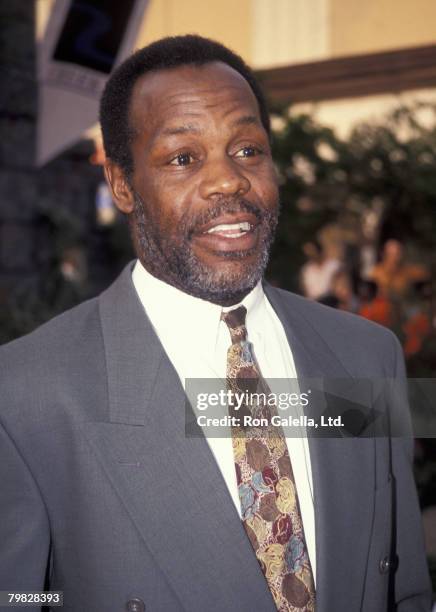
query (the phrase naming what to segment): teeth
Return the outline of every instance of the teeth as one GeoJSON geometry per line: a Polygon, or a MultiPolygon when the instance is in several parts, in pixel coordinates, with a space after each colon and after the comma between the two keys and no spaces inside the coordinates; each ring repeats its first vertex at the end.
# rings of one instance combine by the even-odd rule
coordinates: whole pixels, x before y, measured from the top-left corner
{"type": "Polygon", "coordinates": [[[252,228],[249,222],[240,222],[242,223],[228,224],[221,224],[213,227],[209,229],[207,233],[213,233],[220,232],[224,233],[231,232],[239,232],[237,233],[228,234],[228,237],[239,237],[252,228]]]}

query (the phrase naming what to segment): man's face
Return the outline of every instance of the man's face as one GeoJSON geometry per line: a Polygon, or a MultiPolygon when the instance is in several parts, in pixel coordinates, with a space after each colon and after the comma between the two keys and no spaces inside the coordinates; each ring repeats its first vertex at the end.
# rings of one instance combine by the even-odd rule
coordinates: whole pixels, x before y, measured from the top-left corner
{"type": "Polygon", "coordinates": [[[130,109],[130,125],[135,134],[131,146],[134,167],[129,193],[118,184],[122,180],[120,172],[109,168],[108,173],[116,201],[121,209],[131,214],[132,230],[138,256],[146,269],[156,277],[192,295],[219,304],[235,304],[250,291],[263,275],[278,216],[278,191],[267,134],[261,123],[257,100],[243,77],[224,63],[214,62],[199,67],[187,66],[147,74],[138,80],[133,91],[130,109]]]}

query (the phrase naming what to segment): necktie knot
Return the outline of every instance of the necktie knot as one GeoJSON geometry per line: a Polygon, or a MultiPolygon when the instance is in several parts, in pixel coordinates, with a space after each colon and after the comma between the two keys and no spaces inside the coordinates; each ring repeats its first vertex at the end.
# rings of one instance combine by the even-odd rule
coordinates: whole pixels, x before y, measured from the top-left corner
{"type": "Polygon", "coordinates": [[[239,306],[239,307],[221,314],[221,318],[226,324],[229,330],[231,336],[232,344],[240,343],[247,340],[247,331],[245,323],[247,310],[244,306],[239,306]]]}

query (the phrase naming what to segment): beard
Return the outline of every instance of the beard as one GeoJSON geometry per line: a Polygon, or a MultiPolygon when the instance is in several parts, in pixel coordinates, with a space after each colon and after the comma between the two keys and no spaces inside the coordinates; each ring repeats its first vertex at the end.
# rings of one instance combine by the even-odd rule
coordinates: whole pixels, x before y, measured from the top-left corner
{"type": "Polygon", "coordinates": [[[194,216],[186,216],[181,219],[175,233],[164,233],[150,216],[139,194],[134,191],[134,208],[131,220],[137,253],[142,264],[152,275],[195,297],[221,305],[233,305],[242,300],[245,295],[251,291],[263,276],[268,262],[270,250],[273,241],[278,220],[278,206],[273,210],[261,208],[240,197],[220,198],[208,209],[194,216]],[[258,219],[259,243],[251,250],[219,252],[224,262],[221,270],[219,266],[208,265],[195,254],[192,245],[192,239],[197,229],[226,213],[235,213],[249,212],[258,219]],[[225,262],[239,262],[239,265],[228,266],[225,262]],[[244,262],[249,256],[250,263],[244,262]]]}

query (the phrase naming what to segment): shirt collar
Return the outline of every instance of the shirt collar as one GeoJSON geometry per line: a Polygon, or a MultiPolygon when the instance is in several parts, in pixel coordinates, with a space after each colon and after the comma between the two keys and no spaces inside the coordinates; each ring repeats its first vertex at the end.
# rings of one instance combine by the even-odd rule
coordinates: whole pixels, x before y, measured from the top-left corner
{"type": "Polygon", "coordinates": [[[240,304],[225,308],[202,299],[190,295],[158,279],[149,273],[138,259],[132,273],[132,279],[140,300],[156,332],[161,339],[166,338],[170,341],[189,342],[191,346],[200,342],[203,347],[213,350],[216,345],[220,328],[220,324],[225,325],[221,320],[221,313],[244,305],[247,310],[247,327],[249,334],[256,329],[260,332],[260,325],[264,303],[264,292],[260,281],[248,295],[244,298],[240,304]]]}

